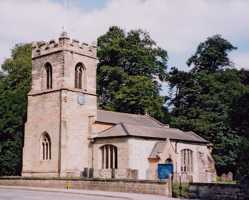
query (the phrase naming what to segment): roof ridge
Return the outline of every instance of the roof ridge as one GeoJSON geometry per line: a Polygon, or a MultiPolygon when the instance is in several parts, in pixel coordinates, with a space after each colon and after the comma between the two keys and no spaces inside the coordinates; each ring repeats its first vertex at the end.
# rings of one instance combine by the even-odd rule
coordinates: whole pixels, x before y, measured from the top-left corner
{"type": "Polygon", "coordinates": [[[162,126],[168,125],[166,124],[165,124],[156,119],[148,114],[144,114],[146,115],[142,115],[154,121],[162,126]]]}
{"type": "Polygon", "coordinates": [[[192,135],[193,136],[198,137],[198,138],[206,141],[209,142],[209,141],[195,133],[196,132],[190,131],[185,131],[183,132],[188,133],[192,135]]]}
{"type": "Polygon", "coordinates": [[[146,116],[142,114],[140,114],[128,113],[124,112],[112,111],[101,109],[97,109],[97,111],[101,111],[108,112],[117,113],[127,115],[134,115],[142,117],[140,116],[146,116]]]}
{"type": "MultiPolygon", "coordinates": [[[[138,125],[130,123],[124,122],[126,123],[122,123],[125,125],[139,127],[143,127],[149,129],[165,129],[165,127],[161,126],[163,127],[156,127],[150,126],[138,125]]],[[[169,129],[173,129],[171,128],[166,128],[169,129]]],[[[175,130],[179,130],[181,129],[177,129],[175,130]]]]}

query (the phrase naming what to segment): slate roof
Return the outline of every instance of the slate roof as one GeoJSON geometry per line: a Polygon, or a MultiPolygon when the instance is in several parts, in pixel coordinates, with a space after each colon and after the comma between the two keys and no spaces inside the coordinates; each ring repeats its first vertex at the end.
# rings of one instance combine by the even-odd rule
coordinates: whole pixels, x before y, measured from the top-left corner
{"type": "Polygon", "coordinates": [[[208,141],[199,136],[192,132],[184,132],[178,129],[170,128],[163,126],[156,127],[150,126],[144,126],[132,124],[124,123],[119,123],[114,126],[106,130],[105,130],[94,136],[94,138],[103,138],[120,137],[124,137],[129,136],[146,138],[163,139],[165,139],[164,140],[168,138],[172,140],[177,140],[193,142],[204,143],[209,143],[208,141]]]}
{"type": "Polygon", "coordinates": [[[101,110],[97,110],[97,117],[96,121],[98,122],[116,124],[120,123],[124,123],[142,126],[156,127],[160,127],[165,126],[165,125],[153,118],[148,115],[142,115],[126,113],[116,112],[101,110]]]}

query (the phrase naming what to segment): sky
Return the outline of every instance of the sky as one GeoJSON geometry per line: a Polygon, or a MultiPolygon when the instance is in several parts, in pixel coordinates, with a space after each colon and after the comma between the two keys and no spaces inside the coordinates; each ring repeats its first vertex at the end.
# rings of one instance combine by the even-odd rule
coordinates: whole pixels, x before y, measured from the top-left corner
{"type": "Polygon", "coordinates": [[[237,68],[249,68],[249,0],[0,0],[0,63],[10,56],[10,53],[15,44],[36,41],[55,39],[59,36],[63,29],[67,31],[72,38],[89,43],[96,41],[97,37],[105,33],[111,25],[118,25],[126,31],[139,28],[149,32],[152,38],[156,41],[158,45],[167,50],[169,57],[169,68],[174,66],[187,71],[186,61],[195,51],[198,44],[213,35],[220,34],[234,45],[239,48],[229,56],[237,68]]]}

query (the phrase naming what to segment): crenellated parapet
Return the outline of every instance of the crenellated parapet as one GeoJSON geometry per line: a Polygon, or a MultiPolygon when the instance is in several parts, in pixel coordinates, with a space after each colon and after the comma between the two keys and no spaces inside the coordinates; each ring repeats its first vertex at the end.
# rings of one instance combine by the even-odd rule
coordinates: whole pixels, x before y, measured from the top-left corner
{"type": "Polygon", "coordinates": [[[78,40],[72,39],[68,36],[66,32],[63,32],[60,37],[56,40],[50,40],[49,42],[41,41],[37,42],[33,42],[32,47],[32,59],[46,55],[56,52],[61,51],[69,51],[74,53],[91,57],[96,58],[97,48],[95,44],[90,45],[86,43],[80,43],[78,40]]]}

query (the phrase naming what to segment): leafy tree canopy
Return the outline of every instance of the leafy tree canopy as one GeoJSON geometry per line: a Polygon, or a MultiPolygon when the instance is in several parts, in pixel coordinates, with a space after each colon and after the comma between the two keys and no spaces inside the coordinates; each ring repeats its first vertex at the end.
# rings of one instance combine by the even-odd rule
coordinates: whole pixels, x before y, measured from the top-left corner
{"type": "Polygon", "coordinates": [[[211,37],[210,37],[204,42],[200,43],[194,55],[188,59],[187,64],[188,66],[192,66],[193,67],[192,71],[194,72],[198,72],[204,70],[208,71],[209,72],[214,72],[218,70],[222,70],[225,67],[231,66],[232,64],[228,57],[228,53],[238,48],[233,46],[230,42],[222,38],[221,35],[215,35],[211,37]]]}
{"type": "Polygon", "coordinates": [[[140,30],[132,30],[126,34],[123,30],[115,26],[110,28],[108,32],[98,38],[98,55],[99,63],[98,68],[101,69],[101,66],[106,66],[119,67],[123,69],[126,74],[131,75],[146,76],[152,79],[158,77],[161,81],[165,80],[166,76],[166,70],[168,57],[166,51],[156,45],[155,41],[150,38],[149,34],[140,30]]]}
{"type": "Polygon", "coordinates": [[[30,88],[31,76],[31,44],[25,44],[23,45],[17,45],[12,51],[11,58],[8,59],[3,63],[2,68],[5,75],[1,77],[0,82],[0,126],[0,175],[16,175],[20,174],[21,170],[22,150],[23,128],[25,120],[26,112],[27,98],[27,94],[30,88]]]}
{"type": "Polygon", "coordinates": [[[126,34],[123,30],[115,26],[109,29],[108,32],[98,38],[98,58],[99,58],[97,83],[98,87],[97,90],[99,97],[99,103],[100,107],[110,110],[121,111],[143,114],[148,113],[162,120],[163,120],[165,115],[164,98],[160,97],[159,92],[161,88],[160,81],[166,80],[167,74],[166,72],[168,56],[166,51],[158,46],[150,37],[149,34],[141,30],[132,30],[126,34]]]}
{"type": "Polygon", "coordinates": [[[164,102],[164,98],[160,96],[156,87],[154,83],[148,77],[142,76],[130,76],[127,81],[125,85],[122,85],[117,93],[115,93],[114,104],[114,108],[122,112],[135,113],[149,113],[154,116],[158,118],[161,118],[160,114],[162,113],[162,106],[164,102]]]}
{"type": "Polygon", "coordinates": [[[189,72],[184,72],[174,68],[171,70],[169,80],[171,89],[176,91],[170,102],[173,106],[171,121],[171,126],[186,130],[190,130],[194,131],[214,144],[213,154],[216,161],[216,165],[219,173],[230,171],[236,172],[238,154],[239,152],[239,146],[241,142],[241,138],[236,131],[232,128],[229,120],[229,116],[231,111],[231,107],[235,99],[236,99],[247,90],[248,73],[244,70],[239,71],[235,69],[225,68],[223,67],[230,65],[231,61],[230,61],[227,53],[236,48],[232,44],[218,35],[217,35],[207,39],[207,40],[199,45],[195,54],[188,60],[188,64],[193,66],[193,70],[189,72]]]}
{"type": "Polygon", "coordinates": [[[230,121],[232,128],[233,128],[241,135],[245,137],[249,138],[249,89],[248,91],[242,94],[242,95],[235,99],[232,105],[230,115],[230,121]]]}
{"type": "MultiPolygon", "coordinates": [[[[233,101],[231,108],[230,115],[230,119],[229,121],[233,130],[241,137],[241,142],[239,148],[238,147],[239,154],[237,158],[237,163],[238,169],[237,171],[239,178],[248,177],[249,177],[249,153],[248,155],[249,147],[249,95],[249,89],[248,87],[246,91],[233,101]]],[[[244,80],[245,70],[241,71],[243,79],[242,81],[247,85],[249,85],[247,81],[244,80]]]]}

